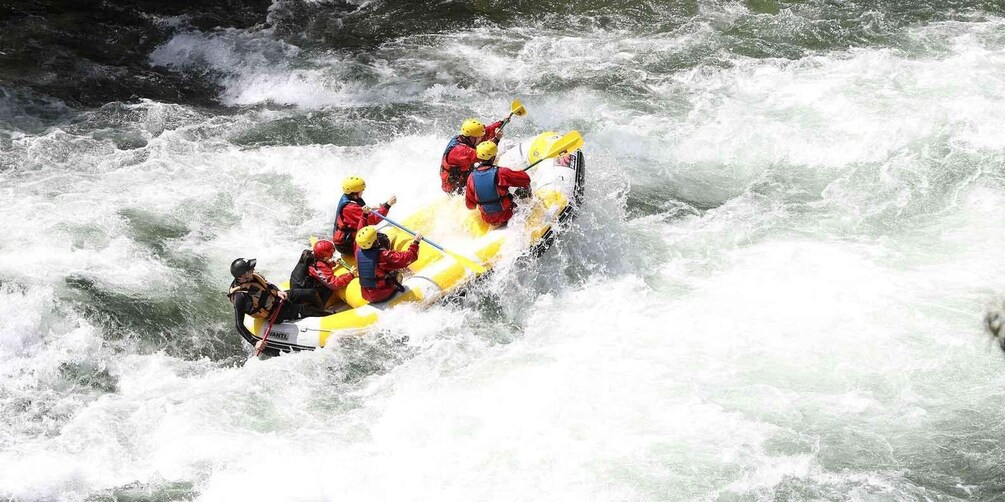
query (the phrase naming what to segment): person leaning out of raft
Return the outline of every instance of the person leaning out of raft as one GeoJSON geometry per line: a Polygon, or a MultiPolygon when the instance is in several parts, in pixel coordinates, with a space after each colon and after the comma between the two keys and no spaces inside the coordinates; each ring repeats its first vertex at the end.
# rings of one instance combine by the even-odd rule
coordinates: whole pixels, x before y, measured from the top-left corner
{"type": "Polygon", "coordinates": [[[479,144],[477,148],[477,155],[481,162],[477,164],[467,181],[467,188],[465,194],[465,203],[468,209],[473,210],[477,207],[483,220],[490,225],[499,226],[506,224],[512,216],[516,205],[513,201],[513,194],[509,193],[509,188],[517,188],[516,195],[523,197],[529,196],[530,178],[526,172],[512,170],[508,168],[495,166],[494,160],[498,150],[496,143],[487,141],[479,144]]]}
{"type": "MultiPolygon", "coordinates": [[[[380,222],[379,216],[368,214],[372,211],[366,205],[361,196],[366,188],[365,180],[357,176],[350,176],[343,180],[342,186],[344,194],[340,200],[337,207],[332,240],[337,251],[344,256],[352,256],[354,252],[354,241],[358,230],[364,226],[376,224],[380,222]]],[[[395,205],[397,198],[393,195],[375,211],[386,217],[391,206],[395,205]]]]}
{"type": "Polygon", "coordinates": [[[486,126],[475,119],[466,119],[461,126],[461,134],[450,140],[442,156],[440,169],[441,185],[444,192],[451,193],[463,193],[467,178],[478,160],[475,146],[483,142],[490,141],[497,144],[503,138],[502,121],[498,121],[486,126]]]}
{"type": "MultiPolygon", "coordinates": [[[[299,318],[301,313],[301,304],[308,301],[315,294],[313,290],[305,289],[282,290],[255,272],[256,260],[239,258],[232,262],[230,270],[234,279],[230,286],[228,297],[234,306],[236,331],[247,341],[254,346],[261,343],[244,325],[245,314],[268,321],[276,314],[275,323],[299,318]]],[[[280,350],[274,347],[266,346],[262,351],[267,355],[278,355],[280,350]]]]}
{"type": "Polygon", "coordinates": [[[328,240],[318,240],[311,249],[304,249],[299,260],[290,277],[290,285],[294,288],[312,290],[314,294],[305,305],[314,308],[310,315],[323,315],[327,312],[325,307],[335,291],[348,285],[355,276],[351,273],[344,273],[336,276],[332,267],[335,249],[333,242],[328,240]]]}
{"type": "Polygon", "coordinates": [[[388,236],[377,231],[374,226],[366,226],[359,230],[356,236],[356,258],[362,298],[371,303],[377,303],[389,300],[397,292],[401,292],[405,290],[400,281],[400,270],[407,267],[418,259],[419,244],[422,239],[422,234],[416,234],[406,252],[393,250],[388,236]]]}

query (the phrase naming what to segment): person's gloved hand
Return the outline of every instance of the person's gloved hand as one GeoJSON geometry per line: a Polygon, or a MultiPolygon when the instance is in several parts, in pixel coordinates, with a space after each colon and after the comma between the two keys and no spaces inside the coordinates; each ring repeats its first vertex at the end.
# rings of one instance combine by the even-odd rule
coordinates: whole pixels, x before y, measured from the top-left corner
{"type": "Polygon", "coordinates": [[[530,187],[521,187],[514,190],[514,194],[517,198],[524,199],[530,198],[532,194],[530,187]]]}

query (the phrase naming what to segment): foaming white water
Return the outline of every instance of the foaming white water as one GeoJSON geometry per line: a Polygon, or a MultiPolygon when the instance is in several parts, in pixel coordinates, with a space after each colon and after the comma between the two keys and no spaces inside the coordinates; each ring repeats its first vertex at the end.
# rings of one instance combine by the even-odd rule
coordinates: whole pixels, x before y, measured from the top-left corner
{"type": "MultiPolygon", "coordinates": [[[[989,253],[976,263],[971,256],[936,256],[911,267],[942,272],[919,284],[896,263],[891,263],[885,246],[781,239],[734,252],[730,265],[671,302],[632,276],[602,280],[535,302],[520,343],[486,348],[458,370],[443,373],[439,352],[429,349],[373,383],[361,421],[352,421],[353,435],[330,434],[331,443],[305,449],[308,482],[292,487],[249,487],[245,470],[266,459],[250,459],[209,481],[205,499],[233,495],[258,501],[273,498],[469,498],[506,501],[526,494],[530,482],[538,499],[660,500],[748,494],[766,496],[785,488],[816,487],[810,493],[842,497],[881,495],[919,496],[925,492],[888,461],[887,455],[917,464],[928,453],[932,433],[961,434],[944,429],[957,408],[980,407],[1000,419],[1002,411],[983,408],[1002,396],[998,358],[972,342],[978,314],[972,282],[958,272],[974,269],[1002,273],[1002,265],[989,253]],[[974,318],[966,319],[953,310],[925,305],[936,295],[963,297],[974,318]],[[855,459],[862,449],[876,454],[855,459]]],[[[978,238],[1003,231],[1000,220],[988,229],[984,211],[1003,209],[1000,195],[978,194],[963,210],[970,222],[959,231],[978,238]]]]}
{"type": "MultiPolygon", "coordinates": [[[[0,318],[4,423],[0,494],[24,500],[80,500],[138,483],[155,491],[172,483],[191,484],[189,496],[207,500],[514,500],[632,500],[766,498],[843,499],[949,497],[994,485],[995,442],[1002,423],[1000,357],[979,337],[981,309],[1001,285],[1005,203],[1000,184],[999,125],[1002,49],[994,39],[1002,23],[933,24],[908,34],[932,52],[862,49],[792,61],[735,59],[727,69],[640,76],[666,106],[648,108],[599,90],[533,95],[525,100],[532,112],[514,131],[581,126],[587,134],[588,206],[563,242],[524,276],[514,268],[480,286],[502,315],[456,305],[394,312],[379,326],[388,340],[343,341],[337,348],[237,366],[104,346],[102,330],[59,299],[67,278],[82,277],[131,297],[184,295],[201,278],[181,274],[172,251],[199,262],[223,295],[229,262],[238,255],[256,256],[266,277],[285,278],[308,235],[329,231],[339,180],[349,173],[365,176],[372,204],[396,193],[401,201],[392,214],[406,214],[439,195],[435,167],[445,139],[439,133],[405,134],[375,146],[237,147],[227,137],[285,112],[255,112],[212,118],[181,108],[148,103],[132,106],[145,147],[127,150],[92,135],[57,130],[15,141],[22,167],[0,181],[2,220],[16,222],[0,239],[1,296],[17,316],[0,318]],[[718,207],[677,220],[625,217],[623,197],[630,183],[634,195],[647,189],[718,207]],[[570,280],[561,268],[574,258],[590,271],[570,280]],[[90,364],[99,381],[61,376],[90,364]]],[[[321,74],[273,64],[288,48],[258,48],[241,33],[179,36],[155,56],[162,62],[199,60],[231,76],[224,97],[237,104],[291,103],[306,107],[378,103],[387,96],[331,94],[321,74]],[[306,88],[269,88],[288,78],[323,97],[293,98],[306,88]]],[[[462,64],[470,74],[490,82],[474,104],[505,108],[496,85],[533,85],[532,70],[561,50],[591,41],[542,38],[500,64],[526,68],[513,74],[462,64]]],[[[576,51],[577,62],[603,72],[612,44],[576,51]]],[[[617,44],[624,65],[648,49],[676,44],[668,39],[617,44]]],[[[451,99],[456,79],[450,75],[412,94],[451,99]]],[[[474,57],[446,43],[450,57],[474,57]]]]}
{"type": "Polygon", "coordinates": [[[249,105],[268,103],[314,108],[333,106],[354,106],[411,101],[421,98],[425,89],[397,76],[394,71],[379,62],[372,66],[364,65],[350,57],[331,52],[307,55],[309,65],[293,65],[289,62],[300,55],[300,50],[294,46],[274,40],[271,30],[248,32],[238,30],[228,30],[215,33],[187,32],[177,35],[154,51],[150,58],[152,64],[187,71],[212,72],[220,74],[224,91],[220,98],[226,105],[249,105]],[[371,78],[359,80],[360,72],[371,78]]]}

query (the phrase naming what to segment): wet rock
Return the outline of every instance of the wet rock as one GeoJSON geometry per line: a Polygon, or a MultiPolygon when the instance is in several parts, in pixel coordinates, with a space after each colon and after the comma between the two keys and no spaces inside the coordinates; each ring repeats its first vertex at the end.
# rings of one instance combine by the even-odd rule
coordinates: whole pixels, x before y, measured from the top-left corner
{"type": "Polygon", "coordinates": [[[15,0],[5,3],[0,22],[0,82],[13,87],[26,87],[40,93],[62,99],[72,106],[93,107],[112,101],[128,101],[146,98],[169,102],[185,102],[200,105],[214,105],[219,90],[213,82],[149,65],[149,53],[183,26],[207,30],[217,27],[233,27],[244,28],[265,22],[269,0],[233,1],[204,1],[178,0],[170,2],[84,1],[54,0],[33,1],[15,0]]]}

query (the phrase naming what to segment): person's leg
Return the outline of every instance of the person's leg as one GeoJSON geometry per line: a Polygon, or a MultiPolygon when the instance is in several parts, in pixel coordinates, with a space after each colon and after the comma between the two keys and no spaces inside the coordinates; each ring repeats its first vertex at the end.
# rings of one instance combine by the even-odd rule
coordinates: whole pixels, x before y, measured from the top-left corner
{"type": "Polygon", "coordinates": [[[287,298],[279,315],[278,321],[294,320],[303,316],[305,306],[312,309],[323,311],[323,306],[314,289],[299,288],[287,290],[287,298]]]}

